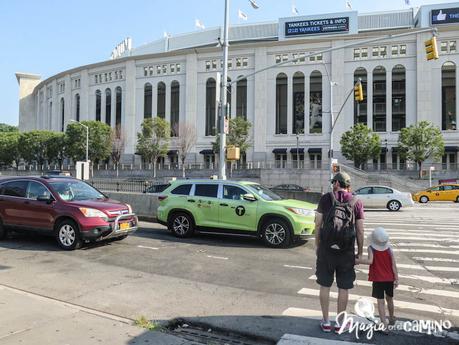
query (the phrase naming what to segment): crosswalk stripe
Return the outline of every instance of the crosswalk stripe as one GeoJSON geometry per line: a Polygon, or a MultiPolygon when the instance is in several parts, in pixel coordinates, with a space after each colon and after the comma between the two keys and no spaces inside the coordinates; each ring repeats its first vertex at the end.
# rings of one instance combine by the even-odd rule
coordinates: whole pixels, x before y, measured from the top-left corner
{"type": "Polygon", "coordinates": [[[374,222],[366,220],[363,222],[367,225],[373,225],[380,226],[381,224],[395,226],[393,225],[412,226],[420,226],[424,227],[428,226],[437,227],[445,227],[459,228],[459,225],[454,221],[446,223],[445,222],[441,223],[436,222],[434,221],[430,223],[426,221],[415,219],[417,220],[404,219],[400,219],[400,222],[396,221],[397,222],[388,221],[380,219],[376,220],[376,218],[374,222]]]}
{"type": "Polygon", "coordinates": [[[390,236],[390,240],[410,240],[417,241],[436,242],[448,242],[459,243],[459,239],[447,237],[441,237],[435,236],[435,238],[420,238],[417,236],[390,236]]]}
{"type": "Polygon", "coordinates": [[[396,252],[406,252],[425,253],[445,254],[454,255],[459,255],[459,251],[455,250],[456,251],[437,250],[432,249],[420,249],[402,248],[393,248],[393,251],[396,252]]]}
{"type": "Polygon", "coordinates": [[[403,268],[419,270],[439,271],[452,272],[459,272],[459,267],[455,267],[437,266],[423,266],[419,265],[403,264],[398,264],[397,262],[397,268],[403,268]]]}
{"type": "MultiPolygon", "coordinates": [[[[285,316],[300,317],[306,317],[322,319],[322,312],[319,310],[308,309],[302,308],[289,307],[281,313],[285,316]]],[[[329,312],[329,316],[331,317],[335,317],[336,316],[336,312],[329,312]]]]}
{"type": "Polygon", "coordinates": [[[459,260],[447,258],[439,258],[421,257],[413,257],[412,259],[420,261],[424,261],[439,262],[446,262],[455,263],[459,263],[459,260]]]}
{"type": "MultiPolygon", "coordinates": [[[[413,292],[419,294],[435,295],[435,296],[459,298],[459,292],[455,291],[445,290],[434,289],[422,288],[418,288],[413,286],[400,284],[396,289],[396,291],[400,291],[413,292]]],[[[356,280],[354,282],[356,286],[368,287],[372,287],[372,281],[356,280]]],[[[311,280],[316,280],[316,276],[314,274],[308,278],[311,280]]]]}
{"type": "MultiPolygon", "coordinates": [[[[418,280],[436,284],[442,284],[451,285],[456,284],[459,282],[458,281],[454,279],[442,278],[434,276],[410,275],[412,274],[401,274],[400,271],[398,275],[400,279],[401,278],[409,279],[414,280],[418,280]]],[[[359,268],[355,271],[363,273],[368,274],[368,269],[365,269],[359,268]]]]}
{"type": "Polygon", "coordinates": [[[398,246],[405,247],[417,247],[436,248],[441,248],[448,249],[452,248],[456,249],[459,247],[457,246],[447,246],[439,244],[434,244],[418,243],[414,242],[410,243],[400,242],[399,242],[392,244],[396,247],[400,247],[398,246]]]}
{"type": "MultiPolygon", "coordinates": [[[[446,236],[457,238],[459,238],[459,232],[458,234],[459,229],[456,231],[451,231],[434,229],[430,230],[409,229],[391,228],[384,227],[384,228],[389,234],[390,236],[391,234],[398,235],[417,234],[423,234],[441,236],[447,237],[446,236]]],[[[368,229],[365,229],[365,233],[369,233],[370,235],[374,229],[370,228],[366,228],[368,229]]]]}
{"type": "MultiPolygon", "coordinates": [[[[394,300],[395,307],[402,309],[408,309],[426,312],[438,314],[443,314],[452,316],[459,317],[459,310],[455,310],[436,306],[425,304],[415,303],[402,301],[398,300],[394,300]]],[[[307,295],[317,297],[319,296],[319,290],[315,289],[303,288],[297,293],[303,295],[307,295]]],[[[353,294],[349,294],[349,300],[355,301],[365,296],[362,296],[353,294]]],[[[338,292],[330,292],[330,297],[336,299],[338,296],[338,292]]]]}

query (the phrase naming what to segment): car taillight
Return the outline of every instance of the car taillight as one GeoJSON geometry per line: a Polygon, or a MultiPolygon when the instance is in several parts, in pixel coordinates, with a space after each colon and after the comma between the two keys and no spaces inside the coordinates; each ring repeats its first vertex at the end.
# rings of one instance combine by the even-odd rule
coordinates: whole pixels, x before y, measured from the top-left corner
{"type": "Polygon", "coordinates": [[[158,195],[158,200],[161,201],[165,200],[167,197],[167,195],[160,195],[159,197],[158,195]]]}

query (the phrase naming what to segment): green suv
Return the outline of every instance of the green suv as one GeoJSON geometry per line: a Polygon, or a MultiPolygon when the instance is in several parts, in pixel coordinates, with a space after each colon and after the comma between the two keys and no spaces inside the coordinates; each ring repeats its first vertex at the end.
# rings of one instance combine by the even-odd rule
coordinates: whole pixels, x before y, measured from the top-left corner
{"type": "Polygon", "coordinates": [[[218,180],[180,180],[174,182],[158,196],[159,206],[157,212],[158,223],[165,225],[178,237],[190,237],[196,229],[202,232],[214,232],[251,235],[261,238],[269,247],[288,247],[296,237],[311,237],[314,230],[314,222],[316,205],[298,200],[286,200],[260,184],[249,182],[218,180]]]}

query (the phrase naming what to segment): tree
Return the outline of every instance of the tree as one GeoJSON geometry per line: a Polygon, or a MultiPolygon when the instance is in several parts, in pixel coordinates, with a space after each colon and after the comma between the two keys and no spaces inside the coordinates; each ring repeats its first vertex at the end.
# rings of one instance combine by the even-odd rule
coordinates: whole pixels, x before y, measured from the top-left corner
{"type": "Polygon", "coordinates": [[[17,167],[20,161],[19,140],[19,132],[4,132],[0,134],[0,164],[10,166],[15,162],[17,167]]]}
{"type": "Polygon", "coordinates": [[[52,136],[49,139],[47,145],[47,152],[48,164],[56,162],[58,163],[60,169],[63,169],[63,162],[66,157],[66,140],[65,133],[57,132],[52,132],[52,136]]]}
{"type": "Polygon", "coordinates": [[[124,151],[125,143],[125,136],[123,131],[122,131],[120,126],[119,125],[115,127],[117,128],[112,129],[111,134],[111,158],[116,167],[116,174],[118,178],[118,172],[119,164],[121,160],[121,156],[124,151]]]}
{"type": "Polygon", "coordinates": [[[418,166],[419,174],[419,178],[422,178],[422,165],[424,161],[431,157],[438,161],[444,153],[444,141],[440,129],[427,121],[422,121],[418,123],[402,129],[398,140],[398,144],[400,148],[400,155],[404,158],[416,162],[418,166]]]}
{"type": "Polygon", "coordinates": [[[18,127],[16,126],[12,126],[4,123],[0,123],[0,133],[7,132],[18,132],[18,127]]]}
{"type": "Polygon", "coordinates": [[[364,124],[359,123],[343,134],[340,141],[342,154],[345,158],[353,161],[356,168],[363,168],[363,165],[370,159],[377,159],[379,156],[381,151],[380,142],[380,137],[364,124]]]}
{"type": "MultiPolygon", "coordinates": [[[[99,121],[83,121],[80,123],[89,127],[89,158],[93,164],[108,159],[111,153],[111,144],[110,140],[111,136],[111,128],[106,124],[99,121]]],[[[86,155],[86,129],[78,123],[70,123],[67,127],[65,135],[65,140],[68,156],[75,161],[84,160],[86,155]]]]}
{"type": "MultiPolygon", "coordinates": [[[[249,132],[252,125],[251,123],[243,118],[238,116],[239,117],[229,119],[229,130],[228,134],[226,138],[226,142],[227,146],[231,145],[239,147],[241,154],[246,153],[250,146],[250,141],[249,132]]],[[[219,152],[220,146],[220,136],[217,136],[215,142],[213,142],[213,148],[215,152],[219,152]]]]}
{"type": "Polygon", "coordinates": [[[178,148],[178,156],[181,162],[182,170],[182,177],[185,178],[185,161],[187,155],[195,144],[197,139],[196,127],[190,123],[182,123],[182,124],[174,126],[174,132],[176,133],[178,138],[177,142],[178,148]]]}
{"type": "Polygon", "coordinates": [[[33,131],[21,133],[19,136],[19,148],[20,154],[23,159],[30,164],[30,163],[35,162],[39,165],[43,165],[45,161],[49,161],[48,150],[48,146],[50,142],[55,138],[54,133],[50,131],[38,130],[33,130],[33,131]]]}
{"type": "Polygon", "coordinates": [[[170,136],[170,126],[167,121],[158,117],[153,118],[148,118],[143,121],[141,131],[137,134],[138,138],[137,143],[137,153],[143,157],[143,159],[153,164],[153,174],[156,178],[156,165],[158,157],[163,156],[167,153],[170,136]]]}

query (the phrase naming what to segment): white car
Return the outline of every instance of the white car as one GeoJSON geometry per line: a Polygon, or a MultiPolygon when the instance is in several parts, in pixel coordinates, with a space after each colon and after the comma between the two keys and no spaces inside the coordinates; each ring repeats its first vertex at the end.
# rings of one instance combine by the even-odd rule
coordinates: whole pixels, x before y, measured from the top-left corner
{"type": "Polygon", "coordinates": [[[387,186],[366,186],[358,189],[353,193],[358,199],[362,200],[363,204],[365,208],[386,208],[390,211],[398,211],[402,207],[410,207],[414,206],[414,202],[410,193],[402,192],[387,186]]]}

